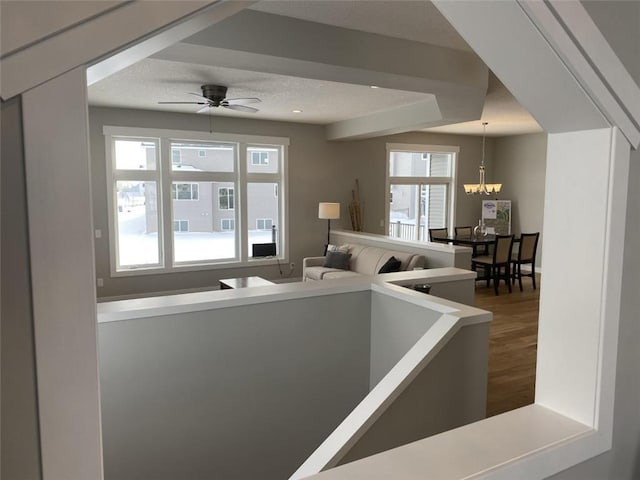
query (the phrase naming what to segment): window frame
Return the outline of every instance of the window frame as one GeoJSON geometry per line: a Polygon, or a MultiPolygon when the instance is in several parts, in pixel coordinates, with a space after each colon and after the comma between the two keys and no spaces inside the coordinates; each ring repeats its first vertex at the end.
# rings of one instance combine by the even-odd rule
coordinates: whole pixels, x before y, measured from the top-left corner
{"type": "Polygon", "coordinates": [[[199,186],[199,182],[172,182],[171,187],[171,199],[179,201],[200,201],[199,186]],[[178,198],[178,185],[189,185],[190,198],[178,198]],[[195,186],[196,198],[193,197],[194,191],[195,186]],[[174,191],[174,186],[176,187],[174,191]]]}
{"type": "Polygon", "coordinates": [[[222,218],[220,219],[221,223],[221,231],[226,232],[236,231],[235,230],[235,218],[222,218]],[[224,222],[230,222],[231,227],[233,228],[224,228],[224,222]]]}
{"type": "Polygon", "coordinates": [[[290,142],[289,137],[278,137],[240,134],[213,134],[201,132],[135,127],[105,126],[103,131],[107,156],[113,160],[107,173],[108,193],[110,268],[112,277],[134,276],[192,271],[224,269],[237,267],[267,265],[289,260],[289,213],[287,208],[288,200],[288,149],[290,142]],[[116,265],[117,255],[117,234],[114,207],[115,156],[112,145],[115,138],[155,142],[157,155],[156,170],[131,171],[144,180],[151,176],[157,182],[158,194],[158,238],[160,263],[149,266],[123,268],[116,265]],[[235,254],[234,258],[184,262],[176,262],[174,258],[173,215],[171,188],[172,183],[202,183],[219,182],[232,183],[234,190],[234,210],[223,210],[234,213],[235,254]],[[277,183],[280,195],[277,202],[279,219],[278,258],[252,259],[249,252],[247,206],[247,185],[252,182],[266,182],[277,183]],[[235,149],[234,172],[214,172],[173,169],[171,143],[195,142],[224,143],[233,145],[235,149]],[[250,151],[261,147],[278,150],[278,169],[276,173],[248,172],[247,156],[250,151]]]}
{"type": "Polygon", "coordinates": [[[256,230],[267,231],[269,231],[273,229],[273,219],[271,218],[256,218],[255,220],[256,230]],[[259,222],[263,222],[263,224],[264,228],[259,228],[259,222]],[[266,222],[270,222],[270,226],[266,229],[266,222]]]}
{"type": "Polygon", "coordinates": [[[173,230],[175,232],[189,232],[190,230],[190,223],[188,219],[174,219],[172,220],[173,230]],[[181,226],[183,222],[186,222],[186,226],[187,226],[186,230],[182,230],[181,226]],[[179,228],[176,230],[175,228],[177,222],[179,228]]]}
{"type": "Polygon", "coordinates": [[[251,166],[269,166],[270,164],[269,152],[265,150],[250,150],[251,158],[251,166]],[[260,155],[257,162],[255,160],[255,153],[260,155]],[[264,159],[262,156],[264,153],[264,159]]]}
{"type": "Polygon", "coordinates": [[[109,248],[111,272],[113,277],[117,273],[133,271],[142,272],[150,270],[157,271],[165,268],[163,252],[166,247],[163,242],[163,236],[159,233],[165,228],[162,207],[163,203],[162,199],[160,153],[161,146],[158,138],[144,134],[144,132],[135,132],[143,134],[125,135],[114,132],[106,142],[105,151],[108,166],[107,177],[107,188],[109,223],[109,248]],[[157,194],[157,221],[158,239],[157,243],[158,263],[128,265],[124,266],[119,265],[120,248],[119,241],[119,227],[117,219],[118,207],[117,183],[122,181],[155,182],[157,194]],[[116,169],[116,153],[115,144],[117,140],[131,141],[154,144],[155,148],[155,169],[116,169]]]}
{"type": "Polygon", "coordinates": [[[217,206],[218,210],[223,211],[235,211],[236,200],[235,187],[233,186],[230,187],[228,186],[223,187],[218,185],[217,190],[217,206]],[[226,197],[227,207],[223,208],[221,205],[221,200],[223,197],[221,193],[223,189],[227,191],[224,197],[226,197]],[[229,205],[231,202],[233,206],[229,207],[229,205]],[[229,193],[230,190],[231,196],[229,193]]]}
{"type": "MultiPolygon", "coordinates": [[[[419,208],[420,206],[422,185],[444,185],[447,189],[447,198],[444,215],[447,228],[450,232],[455,222],[456,201],[457,189],[457,165],[460,147],[458,146],[420,144],[408,144],[386,143],[385,191],[385,220],[384,231],[388,234],[390,226],[391,185],[413,185],[417,186],[416,201],[419,208]],[[452,155],[450,176],[390,176],[391,155],[394,152],[422,153],[421,159],[425,161],[424,154],[440,153],[452,155]]],[[[419,211],[416,227],[417,237],[419,237],[420,227],[420,213],[419,211]]],[[[425,227],[425,238],[407,239],[414,241],[428,241],[425,227]]]]}
{"type": "Polygon", "coordinates": [[[182,155],[180,151],[181,150],[176,150],[172,149],[171,152],[171,164],[174,165],[182,165],[182,155]],[[177,162],[176,159],[174,158],[174,154],[177,153],[177,162]]]}

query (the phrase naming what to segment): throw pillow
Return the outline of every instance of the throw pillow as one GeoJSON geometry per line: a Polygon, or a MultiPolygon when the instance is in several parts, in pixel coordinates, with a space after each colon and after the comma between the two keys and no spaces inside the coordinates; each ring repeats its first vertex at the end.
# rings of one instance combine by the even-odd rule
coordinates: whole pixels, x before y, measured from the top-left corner
{"type": "Polygon", "coordinates": [[[400,271],[401,263],[401,261],[397,259],[393,256],[391,256],[387,261],[380,269],[378,273],[387,273],[396,272],[400,271]]]}
{"type": "Polygon", "coordinates": [[[335,251],[328,251],[324,263],[324,267],[340,269],[345,270],[349,270],[350,266],[350,259],[352,255],[350,253],[346,253],[335,251]]]}
{"type": "Polygon", "coordinates": [[[349,245],[346,245],[348,244],[338,246],[338,245],[329,244],[327,247],[327,252],[332,251],[330,252],[334,252],[349,253],[349,245]]]}

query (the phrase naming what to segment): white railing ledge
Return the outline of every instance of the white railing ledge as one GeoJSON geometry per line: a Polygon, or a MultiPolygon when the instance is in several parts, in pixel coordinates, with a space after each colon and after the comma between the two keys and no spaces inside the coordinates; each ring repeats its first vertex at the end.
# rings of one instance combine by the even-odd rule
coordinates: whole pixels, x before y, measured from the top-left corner
{"type": "Polygon", "coordinates": [[[371,277],[363,276],[346,279],[340,279],[330,282],[303,282],[276,284],[258,287],[222,290],[216,290],[122,300],[111,301],[97,304],[97,311],[98,323],[113,321],[131,320],[143,318],[241,306],[269,302],[282,301],[326,295],[338,294],[370,290],[371,277]]]}
{"type": "Polygon", "coordinates": [[[608,447],[599,433],[592,428],[539,405],[534,404],[477,422],[390,450],[304,478],[323,480],[351,480],[357,478],[372,480],[415,480],[427,478],[437,480],[485,479],[514,479],[523,480],[545,478],[605,451],[608,447]]]}
{"type": "MultiPolygon", "coordinates": [[[[476,273],[452,267],[416,270],[371,276],[366,275],[323,281],[284,283],[251,288],[207,291],[119,300],[98,303],[97,308],[98,323],[113,321],[131,320],[156,316],[169,315],[263,303],[370,290],[372,282],[381,282],[390,281],[401,284],[422,283],[437,283],[475,278],[476,273]]],[[[410,289],[404,289],[407,298],[412,298],[410,289]]],[[[440,301],[432,299],[431,303],[440,301]]]]}
{"type": "Polygon", "coordinates": [[[359,232],[337,229],[332,229],[330,234],[341,240],[350,239],[355,243],[369,244],[373,246],[379,246],[382,248],[392,248],[393,243],[399,247],[403,247],[413,249],[417,248],[423,250],[425,249],[449,253],[454,252],[469,252],[473,250],[469,247],[440,242],[434,242],[407,240],[392,236],[363,232],[359,232]]]}

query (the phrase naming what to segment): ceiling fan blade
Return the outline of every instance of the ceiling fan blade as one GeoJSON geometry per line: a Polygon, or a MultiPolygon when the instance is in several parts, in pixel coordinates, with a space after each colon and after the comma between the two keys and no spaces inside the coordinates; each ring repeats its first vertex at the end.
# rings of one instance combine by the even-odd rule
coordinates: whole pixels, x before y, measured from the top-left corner
{"type": "Polygon", "coordinates": [[[241,105],[228,105],[226,104],[221,106],[233,110],[249,113],[255,113],[259,111],[258,109],[241,105]]]}
{"type": "Polygon", "coordinates": [[[199,98],[201,100],[206,101],[204,102],[209,102],[209,99],[205,97],[200,94],[191,92],[189,92],[189,94],[199,98]]]}
{"type": "Polygon", "coordinates": [[[208,104],[207,105],[199,109],[196,113],[204,113],[208,111],[212,106],[208,104]]]}
{"type": "Polygon", "coordinates": [[[227,102],[231,105],[245,105],[255,103],[259,103],[262,101],[258,98],[252,97],[248,98],[240,98],[226,99],[225,102],[227,102]]]}
{"type": "Polygon", "coordinates": [[[159,104],[190,104],[203,105],[207,103],[208,102],[181,102],[165,101],[156,102],[159,104]]]}

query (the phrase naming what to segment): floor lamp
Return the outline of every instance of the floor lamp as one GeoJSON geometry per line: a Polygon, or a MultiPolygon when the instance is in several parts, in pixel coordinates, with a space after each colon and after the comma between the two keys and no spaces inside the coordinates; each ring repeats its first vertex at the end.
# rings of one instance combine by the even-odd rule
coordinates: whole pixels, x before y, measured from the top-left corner
{"type": "Polygon", "coordinates": [[[324,255],[326,255],[328,246],[330,242],[330,225],[331,219],[340,219],[340,203],[321,202],[319,203],[318,218],[321,219],[327,219],[328,223],[327,238],[327,243],[325,246],[324,255]]]}

